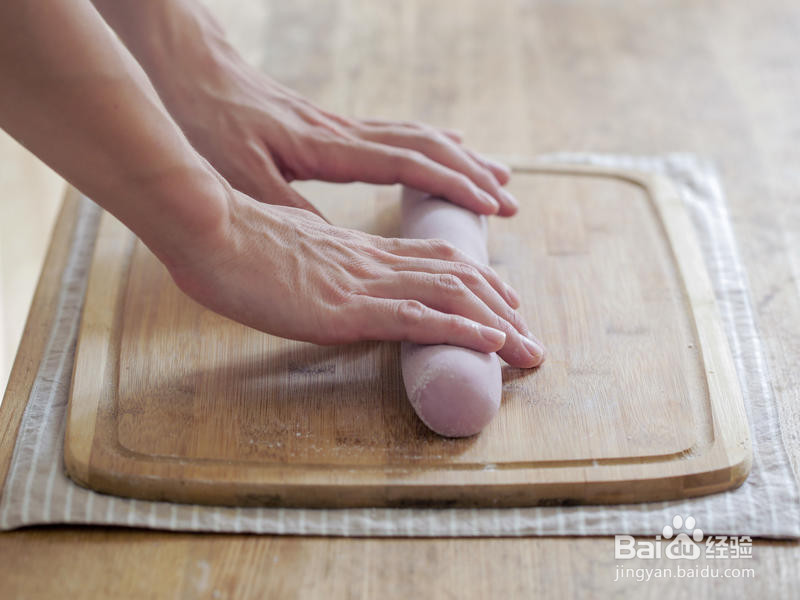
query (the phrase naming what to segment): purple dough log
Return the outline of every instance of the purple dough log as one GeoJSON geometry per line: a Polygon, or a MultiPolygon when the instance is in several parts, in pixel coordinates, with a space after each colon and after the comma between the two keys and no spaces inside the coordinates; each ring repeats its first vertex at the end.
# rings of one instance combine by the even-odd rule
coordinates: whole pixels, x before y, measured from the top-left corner
{"type": "MultiPolygon", "coordinates": [[[[477,434],[492,420],[500,406],[502,382],[500,361],[495,353],[488,354],[450,345],[420,345],[404,341],[401,347],[401,362],[403,377],[408,397],[419,418],[434,432],[447,437],[463,437],[477,434]]],[[[485,264],[489,263],[486,245],[487,226],[486,218],[446,201],[433,198],[415,190],[404,188],[402,202],[403,237],[428,239],[433,238],[444,239],[475,260],[485,264]]]]}

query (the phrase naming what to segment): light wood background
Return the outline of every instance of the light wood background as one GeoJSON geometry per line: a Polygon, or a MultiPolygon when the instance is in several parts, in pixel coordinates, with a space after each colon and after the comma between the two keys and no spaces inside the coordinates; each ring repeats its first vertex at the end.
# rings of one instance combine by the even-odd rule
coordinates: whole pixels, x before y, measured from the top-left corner
{"type": "MultiPolygon", "coordinates": [[[[580,0],[569,2],[450,0],[239,2],[212,2],[245,52],[275,76],[333,110],[366,115],[423,119],[462,129],[473,146],[488,152],[530,154],[564,149],[648,153],[687,149],[712,157],[720,167],[765,346],[788,448],[796,471],[800,465],[800,207],[799,197],[800,65],[797,57],[800,5],[793,0],[746,0],[623,2],[580,0]]],[[[613,541],[608,538],[496,540],[388,540],[276,537],[178,535],[93,529],[48,529],[0,535],[0,587],[10,597],[94,596],[183,598],[264,596],[285,597],[536,597],[719,597],[793,597],[799,581],[800,550],[795,542],[757,542],[752,561],[718,561],[720,567],[753,566],[756,579],[629,581],[614,583],[613,541]]],[[[44,294],[16,370],[17,393],[38,352],[34,334],[47,321],[44,294]]],[[[7,428],[14,415],[3,406],[0,437],[6,445],[15,433],[7,428]]],[[[638,561],[635,567],[669,566],[666,561],[638,561]]]]}

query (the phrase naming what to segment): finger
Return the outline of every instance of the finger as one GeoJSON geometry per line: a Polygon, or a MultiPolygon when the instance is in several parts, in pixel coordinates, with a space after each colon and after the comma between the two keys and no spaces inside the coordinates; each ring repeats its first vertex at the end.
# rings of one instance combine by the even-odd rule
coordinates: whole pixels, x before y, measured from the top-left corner
{"type": "Polygon", "coordinates": [[[256,143],[246,145],[247,150],[236,163],[236,168],[227,170],[223,174],[232,186],[239,191],[256,200],[263,203],[295,207],[307,210],[327,220],[317,209],[290,186],[266,150],[256,143]]]}
{"type": "Polygon", "coordinates": [[[456,143],[463,144],[463,132],[454,129],[423,125],[419,123],[407,121],[397,121],[378,119],[361,119],[357,121],[364,126],[373,127],[402,127],[407,129],[420,131],[425,130],[434,130],[446,136],[456,143]]]}
{"type": "Polygon", "coordinates": [[[260,192],[256,198],[257,200],[267,203],[293,207],[303,209],[319,216],[327,222],[329,222],[325,216],[311,203],[300,194],[290,185],[284,180],[277,166],[269,155],[265,153],[264,160],[264,168],[270,177],[262,181],[260,192]]]}
{"type": "MultiPolygon", "coordinates": [[[[462,145],[464,141],[464,137],[462,132],[454,129],[431,126],[426,126],[419,123],[404,121],[396,121],[376,119],[362,119],[358,121],[362,126],[373,127],[402,127],[410,130],[419,132],[429,130],[436,131],[447,137],[457,144],[462,145]]],[[[500,162],[480,154],[465,147],[464,150],[476,161],[482,165],[492,173],[500,185],[504,185],[510,180],[511,170],[508,166],[500,162]]]]}
{"type": "Polygon", "coordinates": [[[500,207],[499,216],[512,216],[519,207],[513,196],[503,189],[495,175],[485,164],[477,160],[462,147],[446,136],[433,130],[413,129],[402,127],[365,127],[357,131],[357,135],[363,139],[390,146],[409,149],[419,152],[434,161],[466,176],[479,187],[496,199],[500,207]]]}
{"type": "Polygon", "coordinates": [[[530,333],[529,329],[523,318],[517,311],[487,280],[478,269],[466,263],[462,263],[427,259],[408,258],[389,267],[397,273],[423,274],[446,279],[455,278],[480,299],[494,312],[512,324],[516,330],[525,335],[530,333]]]}
{"type": "MultiPolygon", "coordinates": [[[[364,126],[381,127],[403,127],[411,130],[422,131],[426,129],[432,129],[441,133],[449,138],[457,144],[462,145],[464,141],[463,137],[463,133],[454,129],[424,126],[418,123],[413,122],[395,121],[375,119],[362,119],[358,121],[364,126]]],[[[510,179],[511,175],[511,169],[506,165],[500,162],[480,154],[465,147],[464,150],[475,160],[491,171],[494,176],[500,185],[506,185],[510,179]]]]}
{"type": "Polygon", "coordinates": [[[459,315],[443,313],[430,308],[415,300],[401,300],[377,298],[362,295],[352,308],[359,323],[355,328],[360,339],[373,340],[407,341],[422,344],[449,344],[468,348],[481,352],[490,353],[501,349],[505,345],[506,337],[502,331],[488,327],[459,315]]]}
{"type": "MultiPolygon", "coordinates": [[[[447,310],[444,306],[450,300],[435,300],[436,294],[443,296],[451,294],[457,302],[478,302],[488,310],[510,324],[520,334],[526,335],[530,332],[521,315],[508,304],[486,281],[477,270],[469,266],[441,261],[431,261],[433,270],[404,269],[405,262],[390,267],[393,273],[370,282],[367,289],[382,297],[394,297],[394,290],[404,290],[403,294],[412,294],[411,289],[424,288],[425,294],[417,299],[440,310],[447,310]],[[435,301],[438,306],[433,306],[427,300],[435,301]]],[[[470,314],[449,310],[475,319],[475,313],[470,314]]],[[[494,323],[484,322],[494,328],[494,323]]],[[[419,259],[409,259],[414,262],[419,259]]]]}
{"type": "Polygon", "coordinates": [[[346,128],[351,128],[356,126],[358,122],[354,119],[334,113],[328,111],[323,109],[318,109],[321,114],[342,126],[346,128]]]}
{"type": "Polygon", "coordinates": [[[368,183],[385,184],[401,183],[430,194],[444,198],[479,214],[497,214],[500,205],[493,196],[480,188],[467,176],[443,165],[414,150],[399,148],[365,140],[331,140],[327,146],[327,152],[324,158],[328,165],[327,174],[329,180],[342,182],[361,181],[368,183]]]}
{"type": "Polygon", "coordinates": [[[446,136],[450,139],[457,144],[463,144],[463,134],[459,131],[451,129],[441,128],[437,128],[439,132],[446,136]]]}
{"type": "Polygon", "coordinates": [[[478,271],[493,289],[500,294],[511,307],[515,309],[521,305],[521,300],[518,293],[509,285],[503,282],[497,273],[491,267],[474,260],[444,240],[438,239],[429,239],[377,238],[374,244],[390,253],[399,256],[418,259],[414,261],[408,261],[404,263],[403,269],[423,271],[434,273],[441,272],[453,272],[458,263],[469,266],[478,271]]]}
{"type": "MultiPolygon", "coordinates": [[[[530,367],[540,363],[543,356],[543,350],[536,340],[525,336],[520,330],[527,331],[519,316],[507,307],[494,310],[456,275],[444,273],[436,274],[417,272],[399,272],[394,277],[375,279],[366,287],[369,295],[392,299],[408,299],[417,300],[429,308],[445,313],[459,315],[488,327],[502,331],[506,334],[506,342],[497,353],[510,364],[521,367],[530,367]]],[[[502,300],[495,294],[498,300],[502,300]]]]}
{"type": "Polygon", "coordinates": [[[506,165],[493,159],[489,158],[467,148],[463,149],[475,160],[481,164],[490,171],[501,186],[507,184],[511,177],[511,169],[506,165]]]}

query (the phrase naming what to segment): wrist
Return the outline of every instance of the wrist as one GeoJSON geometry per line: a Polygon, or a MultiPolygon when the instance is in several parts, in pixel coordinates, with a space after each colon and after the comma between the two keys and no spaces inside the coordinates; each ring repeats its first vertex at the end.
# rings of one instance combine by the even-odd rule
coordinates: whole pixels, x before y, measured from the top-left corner
{"type": "Polygon", "coordinates": [[[127,183],[124,197],[117,196],[113,212],[140,238],[170,271],[183,268],[202,260],[222,245],[227,234],[233,192],[227,182],[209,166],[202,164],[174,169],[150,178],[127,183]]]}

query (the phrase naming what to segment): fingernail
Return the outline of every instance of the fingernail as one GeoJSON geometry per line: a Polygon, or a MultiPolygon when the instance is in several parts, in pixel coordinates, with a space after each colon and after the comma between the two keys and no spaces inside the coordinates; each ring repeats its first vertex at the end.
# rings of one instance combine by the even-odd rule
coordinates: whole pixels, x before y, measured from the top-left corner
{"type": "Polygon", "coordinates": [[[494,345],[502,347],[505,343],[506,335],[503,331],[488,327],[484,326],[480,326],[480,332],[482,337],[494,345]]]}
{"type": "Polygon", "coordinates": [[[521,304],[521,298],[517,292],[511,286],[506,284],[506,292],[509,299],[511,303],[514,308],[518,308],[521,304]]]}
{"type": "Polygon", "coordinates": [[[498,213],[499,209],[499,204],[497,200],[486,192],[482,192],[480,194],[486,205],[492,209],[492,214],[498,213]]]}
{"type": "Polygon", "coordinates": [[[519,209],[519,204],[517,200],[510,193],[504,189],[501,189],[501,194],[505,201],[509,205],[515,209],[519,209]]]}
{"type": "Polygon", "coordinates": [[[523,343],[526,349],[529,353],[533,357],[540,360],[544,358],[545,351],[542,345],[529,337],[523,337],[523,343]]]}

